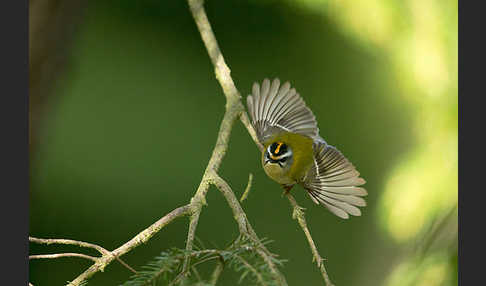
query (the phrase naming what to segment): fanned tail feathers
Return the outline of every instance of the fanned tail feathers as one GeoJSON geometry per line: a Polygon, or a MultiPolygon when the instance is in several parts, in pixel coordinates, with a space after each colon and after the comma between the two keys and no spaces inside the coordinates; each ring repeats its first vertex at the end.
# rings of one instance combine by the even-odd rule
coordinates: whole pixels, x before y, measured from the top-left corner
{"type": "Polygon", "coordinates": [[[360,216],[362,211],[357,207],[362,207],[366,206],[366,202],[362,197],[367,195],[366,189],[357,186],[364,185],[365,180],[359,177],[360,173],[355,169],[354,165],[343,156],[341,152],[334,147],[317,141],[314,146],[315,150],[314,166],[309,172],[303,184],[310,196],[316,204],[324,205],[328,210],[339,217],[345,219],[349,218],[349,215],[360,216]]]}

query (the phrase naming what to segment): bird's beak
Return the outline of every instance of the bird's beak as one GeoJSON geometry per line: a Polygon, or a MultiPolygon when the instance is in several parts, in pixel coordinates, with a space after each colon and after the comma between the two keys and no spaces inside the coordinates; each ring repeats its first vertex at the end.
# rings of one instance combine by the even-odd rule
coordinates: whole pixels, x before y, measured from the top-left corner
{"type": "Polygon", "coordinates": [[[278,157],[276,157],[271,154],[269,154],[271,159],[276,160],[278,160],[278,157]]]}

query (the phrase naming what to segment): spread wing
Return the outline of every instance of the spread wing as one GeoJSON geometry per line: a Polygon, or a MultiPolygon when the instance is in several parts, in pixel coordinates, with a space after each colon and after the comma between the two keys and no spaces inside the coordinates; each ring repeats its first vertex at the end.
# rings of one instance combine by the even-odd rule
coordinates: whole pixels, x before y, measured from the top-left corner
{"type": "Polygon", "coordinates": [[[305,104],[303,100],[293,87],[287,82],[280,86],[280,81],[277,77],[270,84],[270,80],[264,79],[261,86],[257,83],[253,84],[252,94],[247,97],[247,104],[253,127],[255,128],[259,141],[263,143],[265,141],[276,132],[284,131],[301,134],[315,139],[320,141],[324,141],[319,135],[319,131],[315,117],[312,112],[305,104]]]}
{"type": "Polygon", "coordinates": [[[321,142],[314,143],[314,165],[308,173],[303,183],[313,201],[317,204],[323,205],[334,214],[344,219],[349,218],[349,214],[356,216],[360,216],[362,211],[357,207],[362,207],[366,206],[366,201],[361,197],[367,195],[367,191],[359,186],[364,184],[365,180],[359,177],[360,174],[350,162],[334,147],[321,142]]]}

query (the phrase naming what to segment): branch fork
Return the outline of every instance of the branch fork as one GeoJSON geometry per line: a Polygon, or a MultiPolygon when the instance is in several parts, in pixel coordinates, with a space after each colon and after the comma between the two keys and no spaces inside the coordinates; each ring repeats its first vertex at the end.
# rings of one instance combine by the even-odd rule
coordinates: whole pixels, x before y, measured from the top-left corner
{"type": "MultiPolygon", "coordinates": [[[[219,176],[218,171],[229,144],[229,140],[232,128],[236,121],[240,120],[261,152],[264,148],[258,140],[241,100],[241,97],[230,75],[231,71],[226,64],[204,10],[203,0],[188,0],[189,7],[214,68],[215,75],[223,90],[226,99],[225,112],[219,131],[216,143],[206,169],[196,192],[188,204],[174,209],[124,244],[112,251],[108,251],[100,246],[79,241],[60,239],[42,239],[29,237],[30,242],[48,244],[52,243],[76,245],[95,249],[101,253],[102,257],[93,257],[81,254],[73,253],[38,255],[32,255],[31,259],[45,258],[80,257],[96,262],[67,285],[78,286],[98,272],[103,272],[105,267],[116,259],[131,271],[136,272],[119,258],[150,239],[164,227],[180,217],[189,216],[190,220],[186,244],[186,250],[192,251],[197,225],[203,206],[207,205],[206,195],[210,185],[214,185],[223,195],[232,211],[235,220],[238,225],[240,234],[250,239],[256,246],[256,251],[263,259],[270,269],[275,280],[280,285],[287,286],[284,275],[280,272],[272,259],[276,255],[271,253],[260,240],[251,225],[235,194],[227,182],[219,176]]],[[[327,286],[332,285],[328,277],[320,256],[307,228],[303,208],[298,205],[290,193],[285,193],[293,207],[292,218],[297,219],[309,242],[314,258],[322,274],[327,286]]],[[[224,264],[218,263],[210,280],[215,283],[224,268],[224,264]]],[[[241,200],[245,199],[251,187],[252,174],[250,174],[248,184],[241,200]]],[[[184,260],[183,273],[187,273],[190,258],[189,254],[184,260]]]]}

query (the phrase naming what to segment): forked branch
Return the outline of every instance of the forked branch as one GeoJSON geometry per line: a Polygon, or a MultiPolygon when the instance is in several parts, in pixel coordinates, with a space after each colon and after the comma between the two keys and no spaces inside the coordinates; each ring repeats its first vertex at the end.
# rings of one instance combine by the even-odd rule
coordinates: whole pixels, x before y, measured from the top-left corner
{"type": "MultiPolygon", "coordinates": [[[[230,70],[224,60],[204,9],[202,0],[188,0],[189,7],[214,68],[216,77],[222,88],[226,99],[225,113],[221,123],[216,143],[206,169],[196,192],[188,204],[175,209],[138,234],[130,240],[113,251],[109,251],[97,245],[71,240],[61,240],[29,238],[31,242],[48,244],[53,243],[71,244],[95,249],[103,256],[99,257],[90,257],[80,254],[64,254],[38,255],[34,258],[48,258],[74,256],[86,258],[95,261],[93,265],[68,284],[78,286],[95,274],[101,271],[115,259],[123,263],[119,258],[150,239],[164,227],[176,219],[183,216],[190,216],[189,226],[185,250],[192,251],[194,240],[201,211],[206,202],[206,195],[211,184],[217,187],[225,198],[232,211],[241,234],[249,238],[256,246],[255,250],[263,259],[271,271],[274,279],[280,285],[287,285],[285,278],[278,269],[273,260],[274,256],[262,243],[253,229],[235,194],[227,182],[218,175],[219,168],[227,150],[233,125],[239,119],[247,129],[251,137],[259,149],[263,151],[263,146],[258,142],[257,137],[242,103],[240,94],[235,86],[230,74],[230,70]]],[[[305,223],[305,219],[302,213],[297,215],[299,223],[303,229],[310,244],[314,257],[317,261],[327,285],[332,285],[328,277],[323,264],[305,223]]],[[[213,272],[211,281],[216,282],[223,269],[223,264],[218,264],[213,272]]],[[[182,273],[188,273],[189,262],[191,258],[188,254],[185,259],[182,273]]],[[[298,212],[299,207],[291,195],[287,196],[294,207],[294,214],[298,212]]],[[[251,176],[245,194],[251,186],[251,176]]]]}

